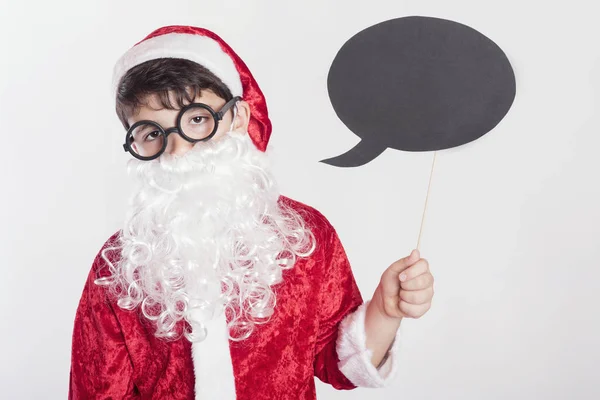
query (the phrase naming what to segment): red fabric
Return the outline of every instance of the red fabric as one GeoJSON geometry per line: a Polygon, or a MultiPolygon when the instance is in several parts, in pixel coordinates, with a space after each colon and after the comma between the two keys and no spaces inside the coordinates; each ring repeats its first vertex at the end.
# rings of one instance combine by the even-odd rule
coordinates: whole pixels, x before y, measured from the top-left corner
{"type": "Polygon", "coordinates": [[[265,97],[249,69],[243,61],[226,42],[213,32],[203,28],[188,26],[173,25],[159,28],[151,33],[136,45],[148,39],[170,33],[193,34],[211,38],[219,43],[224,52],[231,57],[240,76],[243,90],[243,100],[249,104],[251,112],[251,116],[248,129],[248,133],[256,147],[263,152],[266,150],[271,133],[272,128],[268,113],[265,97]]]}
{"type": "MultiPolygon", "coordinates": [[[[292,269],[284,273],[284,281],[276,286],[277,304],[272,320],[261,326],[244,342],[230,342],[237,399],[316,399],[313,375],[339,389],[351,389],[355,387],[338,369],[338,357],[336,351],[337,330],[342,319],[363,303],[343,248],[334,229],[322,215],[310,207],[283,197],[282,203],[299,211],[314,234],[318,247],[311,257],[300,259],[292,269]]],[[[69,399],[194,399],[194,377],[190,343],[185,338],[169,343],[155,338],[152,329],[138,313],[123,310],[107,299],[106,289],[93,283],[98,274],[106,275],[105,261],[98,255],[93,265],[78,308],[74,328],[69,399]]],[[[102,248],[109,247],[117,237],[116,233],[102,248]]]]}

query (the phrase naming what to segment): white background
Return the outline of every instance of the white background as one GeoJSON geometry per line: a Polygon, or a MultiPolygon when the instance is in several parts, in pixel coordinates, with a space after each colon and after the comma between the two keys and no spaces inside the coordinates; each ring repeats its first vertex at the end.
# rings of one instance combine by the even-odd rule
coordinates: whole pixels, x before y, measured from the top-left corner
{"type": "Polygon", "coordinates": [[[339,392],[319,383],[319,399],[534,399],[600,399],[600,331],[598,303],[600,284],[600,161],[598,157],[600,116],[600,27],[592,1],[354,1],[266,1],[252,0],[202,1],[1,1],[0,15],[1,234],[0,243],[0,396],[4,399],[66,399],[73,318],[91,261],[106,238],[120,227],[128,194],[122,129],[114,113],[110,85],[113,64],[122,53],[156,27],[169,24],[188,24],[208,27],[222,36],[248,64],[267,97],[274,128],[271,150],[284,193],[321,210],[335,225],[349,254],[363,296],[369,299],[382,271],[416,244],[432,153],[412,154],[390,150],[363,168],[339,169],[317,162],[349,150],[359,140],[335,117],[326,92],[326,73],[338,49],[353,34],[383,20],[410,15],[436,16],[467,24],[491,38],[507,53],[517,76],[517,95],[511,111],[495,130],[472,144],[439,154],[422,246],[437,280],[434,307],[421,321],[406,321],[399,379],[388,389],[339,392]]]}

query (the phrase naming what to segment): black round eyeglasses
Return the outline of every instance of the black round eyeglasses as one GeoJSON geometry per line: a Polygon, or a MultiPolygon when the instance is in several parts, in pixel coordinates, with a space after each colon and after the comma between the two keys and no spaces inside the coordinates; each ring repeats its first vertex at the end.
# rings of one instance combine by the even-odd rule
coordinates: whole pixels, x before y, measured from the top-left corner
{"type": "Polygon", "coordinates": [[[194,143],[210,140],[216,134],[219,124],[226,112],[242,99],[238,96],[233,98],[222,107],[220,111],[215,111],[209,106],[203,103],[192,103],[182,108],[178,114],[175,127],[165,129],[155,121],[147,120],[138,121],[128,129],[123,147],[125,151],[131,153],[135,158],[146,161],[158,158],[167,148],[168,137],[171,133],[176,132],[187,141],[194,143]]]}

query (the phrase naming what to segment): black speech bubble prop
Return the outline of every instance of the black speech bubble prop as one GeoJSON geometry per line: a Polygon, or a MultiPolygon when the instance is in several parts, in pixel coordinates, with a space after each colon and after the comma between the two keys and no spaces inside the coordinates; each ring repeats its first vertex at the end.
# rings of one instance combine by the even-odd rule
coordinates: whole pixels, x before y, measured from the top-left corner
{"type": "Polygon", "coordinates": [[[470,27],[453,21],[430,17],[411,16],[389,20],[370,27],[360,32],[347,41],[338,52],[330,68],[327,83],[330,99],[335,112],[344,124],[362,140],[347,153],[321,162],[340,167],[353,167],[368,163],[388,148],[409,151],[435,151],[459,146],[477,139],[492,130],[506,115],[514,100],[516,88],[514,72],[506,55],[492,40],[470,27]]]}

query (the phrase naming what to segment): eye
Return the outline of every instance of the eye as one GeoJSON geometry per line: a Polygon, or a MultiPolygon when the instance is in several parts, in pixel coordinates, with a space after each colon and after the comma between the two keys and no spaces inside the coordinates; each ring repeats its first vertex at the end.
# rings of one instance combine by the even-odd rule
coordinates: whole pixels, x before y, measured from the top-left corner
{"type": "Polygon", "coordinates": [[[196,116],[191,118],[191,122],[196,124],[200,124],[204,122],[208,118],[204,116],[196,116]]]}
{"type": "Polygon", "coordinates": [[[156,130],[157,131],[153,131],[147,134],[144,138],[145,141],[153,141],[157,139],[160,135],[160,132],[156,130]]]}

